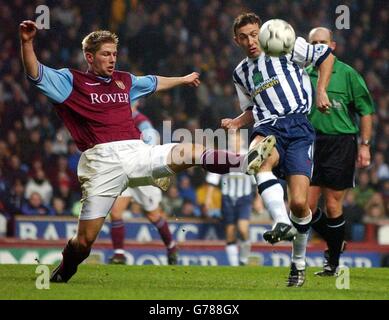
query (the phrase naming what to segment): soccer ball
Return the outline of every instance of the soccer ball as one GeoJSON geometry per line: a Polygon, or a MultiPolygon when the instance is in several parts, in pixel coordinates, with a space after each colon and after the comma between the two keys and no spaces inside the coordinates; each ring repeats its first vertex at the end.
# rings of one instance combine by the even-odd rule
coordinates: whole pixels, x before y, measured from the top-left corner
{"type": "Polygon", "coordinates": [[[260,45],[263,51],[268,55],[277,57],[283,55],[287,54],[291,52],[294,46],[295,40],[295,34],[294,30],[290,24],[283,20],[279,19],[273,19],[266,22],[261,26],[259,35],[259,39],[260,45]]]}

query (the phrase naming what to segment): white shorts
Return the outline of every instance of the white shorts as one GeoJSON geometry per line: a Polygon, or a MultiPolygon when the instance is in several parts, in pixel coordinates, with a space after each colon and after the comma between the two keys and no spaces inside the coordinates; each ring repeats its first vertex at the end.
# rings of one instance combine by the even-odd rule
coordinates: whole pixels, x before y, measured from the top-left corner
{"type": "Polygon", "coordinates": [[[158,187],[150,186],[141,186],[134,188],[128,188],[122,192],[121,196],[126,197],[132,197],[136,202],[142,206],[145,211],[152,211],[157,209],[162,199],[162,191],[158,187]]]}
{"type": "Polygon", "coordinates": [[[128,187],[132,188],[142,186],[151,185],[153,181],[152,173],[164,171],[167,166],[167,157],[170,151],[177,144],[149,145],[140,140],[125,140],[99,144],[83,152],[80,158],[77,170],[79,181],[81,185],[83,207],[80,214],[80,220],[88,220],[106,216],[109,212],[115,199],[128,187]],[[93,204],[99,203],[98,207],[93,204]]]}

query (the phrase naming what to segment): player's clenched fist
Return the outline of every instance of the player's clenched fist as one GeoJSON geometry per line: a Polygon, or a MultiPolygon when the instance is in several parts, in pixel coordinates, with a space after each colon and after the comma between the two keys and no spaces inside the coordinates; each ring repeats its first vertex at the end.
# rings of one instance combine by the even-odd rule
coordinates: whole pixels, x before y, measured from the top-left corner
{"type": "Polygon", "coordinates": [[[37,27],[36,23],[30,20],[27,20],[20,23],[19,28],[19,32],[21,40],[25,42],[31,41],[35,36],[37,31],[37,27]]]}
{"type": "Polygon", "coordinates": [[[192,73],[184,77],[184,84],[196,87],[198,87],[200,84],[199,75],[200,77],[199,73],[195,72],[192,73]]]}
{"type": "Polygon", "coordinates": [[[233,119],[229,118],[226,118],[221,120],[221,127],[224,129],[239,129],[239,128],[236,124],[233,119]]]}

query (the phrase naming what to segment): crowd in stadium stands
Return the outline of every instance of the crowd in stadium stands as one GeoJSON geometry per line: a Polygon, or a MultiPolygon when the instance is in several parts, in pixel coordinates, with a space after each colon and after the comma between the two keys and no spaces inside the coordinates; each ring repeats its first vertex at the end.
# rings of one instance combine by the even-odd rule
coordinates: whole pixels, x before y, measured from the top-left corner
{"type": "MultiPolygon", "coordinates": [[[[172,129],[187,128],[192,132],[198,128],[218,128],[222,117],[233,117],[240,113],[231,75],[234,68],[243,57],[233,41],[231,28],[234,18],[243,11],[255,11],[264,20],[275,17],[285,19],[293,25],[298,35],[306,36],[312,27],[325,26],[334,29],[336,1],[285,1],[201,0],[139,1],[135,0],[101,1],[95,7],[87,1],[45,1],[50,10],[50,30],[40,30],[36,45],[40,62],[53,68],[71,67],[82,70],[86,68],[80,46],[81,39],[92,30],[108,28],[119,34],[118,69],[130,71],[135,74],[183,75],[193,71],[201,72],[202,85],[198,88],[178,88],[172,91],[152,96],[143,101],[140,110],[151,118],[158,131],[162,133],[162,121],[171,121],[172,129]]],[[[8,235],[12,235],[12,218],[16,215],[78,215],[80,192],[77,180],[76,169],[80,154],[47,98],[34,89],[25,77],[19,56],[18,24],[24,19],[36,19],[35,8],[42,1],[0,0],[0,89],[0,215],[8,221],[8,235]]],[[[337,42],[336,55],[363,75],[376,104],[372,150],[372,164],[368,169],[358,172],[356,188],[348,193],[344,203],[346,216],[353,223],[387,223],[389,214],[389,114],[388,71],[389,67],[388,30],[389,9],[386,1],[343,1],[350,9],[350,30],[333,30],[337,42]]],[[[164,197],[162,205],[167,214],[184,217],[220,217],[220,195],[215,195],[214,206],[208,213],[201,209],[205,193],[204,174],[200,169],[191,169],[178,177],[164,197]]],[[[254,217],[262,217],[266,214],[258,197],[254,206],[254,217]]],[[[141,208],[134,205],[129,208],[132,216],[141,216],[141,208]]]]}

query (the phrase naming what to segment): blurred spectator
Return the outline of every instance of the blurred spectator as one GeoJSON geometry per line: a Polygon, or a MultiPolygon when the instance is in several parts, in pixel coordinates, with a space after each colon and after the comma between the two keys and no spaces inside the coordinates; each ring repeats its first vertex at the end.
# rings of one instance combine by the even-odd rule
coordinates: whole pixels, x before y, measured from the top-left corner
{"type": "Polygon", "coordinates": [[[22,209],[23,205],[27,202],[25,195],[25,187],[21,179],[16,179],[12,185],[10,189],[9,193],[7,196],[8,201],[7,202],[7,210],[10,214],[15,215],[22,214],[22,209]]]}
{"type": "Polygon", "coordinates": [[[353,225],[362,223],[362,220],[364,216],[364,211],[363,207],[359,206],[356,201],[356,195],[354,190],[348,190],[345,196],[343,207],[343,212],[345,216],[346,223],[345,228],[345,240],[352,240],[353,233],[352,230],[353,225]]]}
{"type": "Polygon", "coordinates": [[[354,189],[355,196],[357,205],[363,208],[365,208],[366,205],[369,200],[373,195],[374,194],[374,190],[370,185],[370,180],[368,171],[364,170],[359,173],[357,185],[354,189]]]}
{"type": "Polygon", "coordinates": [[[66,210],[65,202],[60,198],[56,197],[54,197],[52,201],[52,206],[53,214],[57,216],[71,215],[71,211],[70,210],[66,210]]]}
{"type": "Polygon", "coordinates": [[[368,208],[366,214],[363,218],[363,222],[367,224],[373,224],[380,225],[389,224],[389,220],[387,216],[385,214],[384,207],[377,204],[374,204],[369,207],[368,208]]]}
{"type": "Polygon", "coordinates": [[[53,215],[53,211],[49,207],[44,205],[42,201],[42,199],[39,193],[35,192],[33,192],[30,196],[27,203],[25,203],[22,207],[22,214],[25,215],[41,216],[48,215],[53,215]]]}
{"type": "Polygon", "coordinates": [[[163,195],[161,203],[161,207],[165,213],[169,216],[173,216],[174,214],[175,213],[179,211],[183,203],[183,199],[180,196],[177,188],[175,185],[171,185],[168,190],[167,193],[163,193],[163,195]]]}
{"type": "Polygon", "coordinates": [[[180,197],[185,201],[185,200],[189,200],[192,204],[196,205],[196,193],[194,189],[188,176],[184,174],[183,174],[179,176],[178,188],[180,197]]]}
{"type": "Polygon", "coordinates": [[[41,169],[37,169],[32,177],[28,181],[26,185],[25,193],[25,197],[29,199],[33,193],[37,193],[39,194],[44,205],[49,205],[51,201],[51,199],[53,192],[53,188],[49,181],[46,178],[45,172],[41,169]]]}
{"type": "Polygon", "coordinates": [[[81,153],[78,149],[75,143],[71,140],[68,144],[68,153],[67,157],[68,161],[68,166],[71,171],[75,174],[77,174],[77,168],[79,160],[81,153]]]}
{"type": "Polygon", "coordinates": [[[189,200],[184,200],[182,207],[178,210],[173,211],[174,216],[175,216],[179,218],[191,218],[200,217],[201,215],[201,213],[199,209],[189,200]]]}

